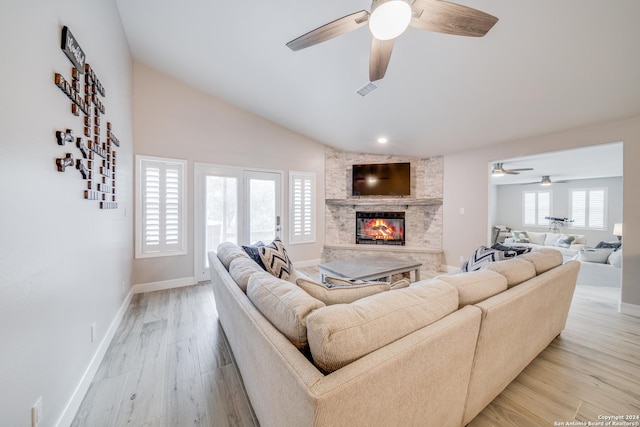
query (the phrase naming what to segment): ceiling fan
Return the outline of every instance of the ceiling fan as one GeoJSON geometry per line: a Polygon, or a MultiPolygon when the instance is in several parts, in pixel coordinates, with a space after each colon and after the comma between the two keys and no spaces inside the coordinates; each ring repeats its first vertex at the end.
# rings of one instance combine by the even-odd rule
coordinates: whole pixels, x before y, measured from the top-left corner
{"type": "Polygon", "coordinates": [[[520,174],[521,171],[530,171],[534,169],[532,168],[524,168],[510,169],[506,169],[503,167],[503,163],[494,163],[493,166],[491,174],[495,177],[499,177],[504,175],[506,174],[515,175],[520,174]]]}
{"type": "Polygon", "coordinates": [[[313,30],[285,44],[291,49],[295,51],[315,45],[359,28],[368,22],[373,37],[370,54],[369,77],[371,82],[382,79],[386,72],[390,59],[395,39],[403,33],[408,26],[424,30],[456,35],[478,37],[484,36],[498,20],[496,17],[469,7],[440,0],[373,0],[370,12],[363,10],[342,17],[313,30]]]}

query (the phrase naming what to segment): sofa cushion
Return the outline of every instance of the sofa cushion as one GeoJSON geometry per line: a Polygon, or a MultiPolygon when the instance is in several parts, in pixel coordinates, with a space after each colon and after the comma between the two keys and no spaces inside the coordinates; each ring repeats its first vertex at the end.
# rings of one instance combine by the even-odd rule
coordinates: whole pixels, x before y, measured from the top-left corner
{"type": "Polygon", "coordinates": [[[324,285],[309,279],[302,278],[298,278],[295,283],[310,295],[328,305],[350,303],[359,299],[382,292],[390,290],[390,284],[386,282],[350,284],[335,285],[331,284],[324,285]]]}
{"type": "Polygon", "coordinates": [[[512,259],[490,263],[484,268],[487,270],[491,270],[504,276],[507,282],[507,287],[510,288],[519,284],[536,276],[536,270],[533,263],[525,259],[520,259],[520,256],[512,259]]]}
{"type": "Polygon", "coordinates": [[[528,231],[527,234],[530,243],[541,245],[544,245],[546,236],[547,233],[543,232],[534,232],[528,231]]]}
{"type": "Polygon", "coordinates": [[[622,245],[622,241],[612,242],[607,242],[601,241],[594,247],[597,249],[613,249],[614,251],[620,249],[622,245]]]}
{"type": "MultiPolygon", "coordinates": [[[[441,276],[437,278],[453,286],[457,289],[459,298],[459,308],[480,302],[507,289],[507,279],[502,275],[493,271],[485,270],[441,276]]],[[[494,264],[496,263],[488,263],[487,267],[494,264]]],[[[502,262],[511,262],[509,261],[499,261],[502,262]]]]}
{"type": "Polygon", "coordinates": [[[457,310],[458,304],[458,295],[456,289],[450,285],[437,279],[426,282],[415,283],[410,287],[391,292],[383,292],[348,304],[332,305],[314,311],[307,319],[307,330],[309,346],[313,360],[317,367],[326,372],[332,372],[421,328],[426,326],[457,310]]]}
{"type": "Polygon", "coordinates": [[[217,250],[217,254],[218,258],[227,270],[229,270],[229,267],[232,260],[239,257],[249,257],[238,245],[230,242],[223,242],[218,245],[217,250]]]}
{"type": "Polygon", "coordinates": [[[519,258],[533,263],[537,275],[541,274],[562,264],[563,262],[563,257],[561,252],[555,249],[541,248],[537,250],[520,256],[519,258]]]}
{"type": "Polygon", "coordinates": [[[606,263],[610,255],[613,251],[613,249],[603,249],[584,248],[578,252],[577,260],[579,261],[599,263],[606,263]]]}
{"type": "Polygon", "coordinates": [[[322,302],[312,297],[296,285],[273,276],[265,272],[257,272],[250,276],[247,288],[247,296],[260,312],[284,335],[289,339],[294,346],[301,349],[305,348],[307,344],[307,329],[306,324],[307,316],[315,310],[326,306],[322,302]]]}
{"type": "Polygon", "coordinates": [[[545,238],[543,245],[546,246],[554,246],[556,245],[558,240],[561,236],[561,234],[555,233],[546,233],[545,238]]]}
{"type": "Polygon", "coordinates": [[[280,239],[276,239],[268,245],[260,247],[258,249],[260,257],[267,272],[271,273],[274,276],[286,280],[293,274],[293,267],[283,243],[280,239]]]}
{"type": "Polygon", "coordinates": [[[586,243],[586,237],[585,235],[573,234],[574,240],[573,242],[574,246],[576,244],[585,245],[586,243]]]}
{"type": "Polygon", "coordinates": [[[266,246],[261,240],[252,245],[242,245],[243,249],[251,259],[265,271],[267,271],[261,259],[258,247],[266,246]]]}
{"type": "Polygon", "coordinates": [[[575,237],[570,235],[566,235],[562,234],[564,235],[560,235],[554,245],[559,247],[568,248],[570,247],[572,243],[575,239],[575,237]]]}
{"type": "Polygon", "coordinates": [[[238,286],[246,293],[249,279],[255,272],[264,272],[264,269],[251,259],[247,257],[237,257],[231,261],[229,268],[229,273],[238,286]]]}
{"type": "Polygon", "coordinates": [[[611,253],[608,258],[607,263],[614,267],[620,268],[622,265],[622,250],[618,250],[611,253]]]}
{"type": "Polygon", "coordinates": [[[512,238],[514,243],[529,243],[530,241],[526,231],[521,231],[513,230],[512,233],[512,238]]]}

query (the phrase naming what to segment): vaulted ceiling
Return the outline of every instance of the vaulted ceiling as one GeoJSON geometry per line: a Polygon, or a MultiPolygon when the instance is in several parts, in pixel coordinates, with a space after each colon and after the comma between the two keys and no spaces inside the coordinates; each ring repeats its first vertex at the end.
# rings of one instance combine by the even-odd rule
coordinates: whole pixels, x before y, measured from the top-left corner
{"type": "Polygon", "coordinates": [[[443,154],[633,116],[640,115],[640,24],[640,0],[463,0],[458,3],[498,16],[499,21],[484,38],[462,37],[409,29],[397,39],[386,77],[375,84],[379,87],[364,98],[354,92],[368,83],[368,65],[371,36],[367,27],[295,53],[285,46],[287,42],[319,26],[352,12],[371,9],[369,0],[255,0],[233,1],[207,0],[116,0],[134,59],[240,107],[318,141],[340,149],[363,152],[420,155],[443,154]],[[390,139],[384,147],[374,142],[381,135],[390,139]]]}

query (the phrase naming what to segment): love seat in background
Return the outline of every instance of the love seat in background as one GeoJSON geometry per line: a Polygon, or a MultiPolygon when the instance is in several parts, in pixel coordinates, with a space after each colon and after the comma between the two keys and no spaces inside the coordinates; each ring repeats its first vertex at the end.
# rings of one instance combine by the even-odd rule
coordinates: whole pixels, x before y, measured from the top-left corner
{"type": "MultiPolygon", "coordinates": [[[[417,282],[406,288],[382,292],[345,304],[327,305],[312,297],[293,282],[276,278],[253,266],[240,248],[225,244],[223,248],[209,254],[212,282],[219,319],[229,343],[255,414],[262,426],[422,426],[427,425],[460,426],[468,423],[512,381],[564,328],[580,264],[572,260],[562,265],[562,255],[557,251],[543,250],[510,260],[493,263],[484,270],[417,282]]],[[[299,277],[299,272],[292,271],[292,278],[299,277]]]]}

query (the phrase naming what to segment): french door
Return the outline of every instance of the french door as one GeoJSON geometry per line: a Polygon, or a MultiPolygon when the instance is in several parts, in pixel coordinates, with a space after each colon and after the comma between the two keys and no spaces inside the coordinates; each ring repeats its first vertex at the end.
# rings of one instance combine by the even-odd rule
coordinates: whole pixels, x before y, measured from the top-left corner
{"type": "Polygon", "coordinates": [[[268,243],[280,236],[282,177],[281,172],[253,170],[196,163],[195,168],[194,202],[195,210],[194,232],[195,252],[194,250],[196,280],[201,281],[209,279],[207,251],[215,250],[220,243],[227,241],[239,244],[251,244],[261,241],[268,243]]]}

